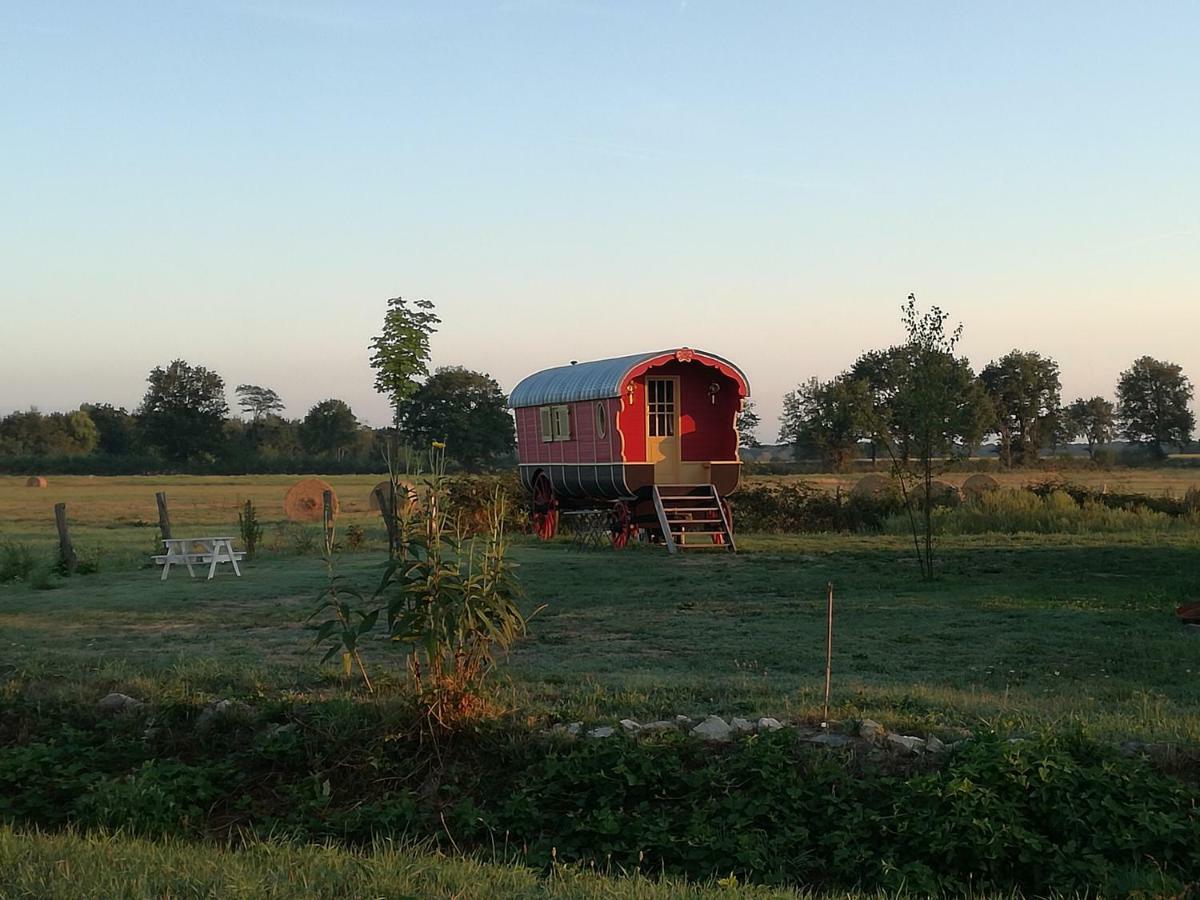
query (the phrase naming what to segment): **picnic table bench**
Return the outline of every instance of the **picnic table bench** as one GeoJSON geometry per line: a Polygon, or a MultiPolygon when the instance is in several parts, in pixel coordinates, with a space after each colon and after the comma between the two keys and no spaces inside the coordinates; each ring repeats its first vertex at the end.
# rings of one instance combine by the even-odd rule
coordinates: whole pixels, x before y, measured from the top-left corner
{"type": "Polygon", "coordinates": [[[185,565],[191,577],[195,577],[194,565],[198,564],[210,566],[207,577],[210,581],[214,576],[219,563],[230,562],[236,575],[240,577],[238,561],[244,559],[244,552],[233,550],[233,537],[216,536],[211,537],[174,538],[163,539],[166,553],[152,557],[155,563],[162,566],[161,580],[166,580],[172,565],[185,565]]]}

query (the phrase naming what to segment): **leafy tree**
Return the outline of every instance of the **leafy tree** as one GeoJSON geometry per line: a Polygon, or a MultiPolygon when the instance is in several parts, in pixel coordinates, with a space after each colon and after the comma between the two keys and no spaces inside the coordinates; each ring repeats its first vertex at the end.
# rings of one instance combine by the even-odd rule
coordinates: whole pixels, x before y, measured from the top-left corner
{"type": "Polygon", "coordinates": [[[1058,363],[1036,352],[1013,350],[1000,359],[989,363],[979,375],[996,414],[993,425],[1000,439],[1002,460],[1007,467],[1035,462],[1055,425],[1061,402],[1058,363]]]}
{"type": "Polygon", "coordinates": [[[1195,426],[1195,417],[1188,406],[1194,395],[1193,386],[1179,365],[1144,356],[1135,361],[1130,368],[1121,374],[1117,387],[1117,413],[1123,433],[1129,441],[1146,445],[1158,458],[1166,458],[1165,444],[1174,444],[1182,448],[1190,439],[1195,426]]]}
{"type": "Polygon", "coordinates": [[[169,459],[179,461],[201,455],[214,454],[222,448],[224,434],[223,424],[228,411],[223,380],[218,374],[201,366],[193,366],[178,358],[165,367],[154,367],[148,377],[149,388],[136,414],[146,442],[159,450],[169,459]]]}
{"type": "Polygon", "coordinates": [[[239,405],[246,414],[250,416],[252,421],[257,422],[265,416],[281,412],[285,407],[280,397],[274,390],[255,385],[243,384],[236,387],[236,393],[239,398],[239,405]]]}
{"type": "Polygon", "coordinates": [[[870,401],[864,382],[853,379],[845,373],[827,382],[812,378],[785,395],[779,440],[784,443],[792,443],[796,457],[800,458],[809,453],[815,453],[835,471],[842,471],[857,454],[858,441],[868,432],[868,416],[870,401]]]}
{"type": "Polygon", "coordinates": [[[347,447],[355,442],[359,429],[358,421],[351,409],[344,401],[336,399],[327,399],[312,407],[301,422],[299,428],[299,437],[304,449],[313,454],[329,453],[340,455],[346,451],[347,447]]]}
{"type": "Polygon", "coordinates": [[[1083,437],[1086,442],[1089,456],[1094,458],[1096,447],[1111,442],[1115,432],[1115,412],[1113,403],[1100,396],[1095,396],[1089,399],[1077,398],[1065,409],[1065,431],[1068,438],[1083,437]]]}
{"type": "MultiPolygon", "coordinates": [[[[896,449],[903,462],[908,460],[909,451],[905,436],[910,430],[897,421],[898,412],[895,402],[900,373],[904,371],[907,359],[905,347],[892,347],[881,350],[872,350],[862,354],[850,369],[850,377],[864,383],[869,396],[872,409],[884,414],[897,437],[896,449]]],[[[871,434],[869,438],[872,464],[877,463],[878,451],[882,445],[875,435],[871,434]]]]}
{"type": "Polygon", "coordinates": [[[117,456],[130,454],[136,449],[138,441],[137,419],[122,407],[116,407],[110,404],[84,404],[79,408],[92,419],[98,431],[98,449],[103,453],[117,456]]]}
{"type": "Polygon", "coordinates": [[[299,422],[275,415],[269,415],[252,423],[248,431],[248,437],[256,452],[264,456],[289,457],[298,455],[303,448],[299,434],[299,422]]]}
{"type": "Polygon", "coordinates": [[[68,455],[85,455],[93,452],[99,443],[99,431],[88,413],[82,410],[77,410],[66,414],[58,413],[52,414],[49,418],[54,427],[52,433],[57,432],[62,436],[50,452],[61,452],[68,455]]]}
{"type": "Polygon", "coordinates": [[[427,375],[430,355],[429,340],[441,320],[433,311],[434,305],[430,300],[420,299],[411,302],[399,297],[388,299],[382,333],[371,340],[370,347],[372,354],[369,364],[376,370],[375,389],[389,397],[396,422],[400,420],[404,404],[415,392],[419,385],[419,378],[427,375]]]}
{"type": "Polygon", "coordinates": [[[98,444],[99,434],[92,419],[82,410],[69,413],[53,413],[44,415],[34,408],[27,411],[14,412],[0,421],[0,450],[9,455],[52,456],[64,456],[85,455],[92,452],[98,444]]]}
{"type": "Polygon", "coordinates": [[[761,423],[759,416],[752,401],[745,400],[736,420],[736,427],[739,433],[739,448],[760,448],[761,444],[757,436],[757,430],[761,423]]]}
{"type": "Polygon", "coordinates": [[[935,306],[925,313],[918,312],[915,295],[910,294],[902,309],[902,321],[908,334],[906,343],[889,351],[891,385],[888,402],[871,407],[870,426],[877,440],[887,448],[895,474],[901,486],[913,534],[914,543],[923,578],[934,578],[932,509],[934,505],[933,483],[939,463],[960,447],[976,444],[992,414],[989,403],[967,360],[954,355],[963,327],[946,334],[947,314],[935,306]],[[916,466],[916,498],[908,485],[914,474],[898,448],[907,447],[916,466]],[[914,500],[923,515],[923,543],[919,535],[914,500]]]}
{"type": "Polygon", "coordinates": [[[401,426],[418,446],[427,446],[434,441],[445,442],[448,453],[465,467],[474,470],[512,452],[515,446],[514,425],[507,406],[507,398],[497,382],[488,375],[458,366],[440,368],[403,403],[401,411],[401,426]]]}

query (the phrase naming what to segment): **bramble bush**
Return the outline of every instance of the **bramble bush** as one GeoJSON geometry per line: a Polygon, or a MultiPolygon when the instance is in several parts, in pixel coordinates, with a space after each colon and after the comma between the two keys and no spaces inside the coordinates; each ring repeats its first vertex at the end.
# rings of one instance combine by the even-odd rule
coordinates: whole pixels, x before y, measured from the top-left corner
{"type": "Polygon", "coordinates": [[[197,710],[184,706],[152,710],[158,728],[148,737],[143,712],[115,720],[89,720],[89,711],[5,700],[0,708],[0,819],[27,826],[100,825],[154,835],[245,833],[358,844],[401,834],[461,852],[484,851],[499,844],[523,848],[527,863],[546,869],[568,862],[701,878],[734,876],[745,882],[933,893],[975,891],[1180,893],[1200,869],[1200,785],[1167,775],[1145,758],[1130,758],[1073,734],[1012,743],[991,735],[976,736],[942,758],[901,759],[815,749],[787,730],[712,747],[676,733],[641,739],[571,740],[547,737],[511,723],[494,723],[432,745],[420,735],[396,724],[417,711],[337,701],[294,708],[279,702],[209,737],[191,729],[197,710]]]}
{"type": "Polygon", "coordinates": [[[879,531],[890,516],[899,512],[903,504],[899,495],[886,494],[878,497],[861,497],[839,493],[831,494],[817,486],[801,481],[781,484],[751,484],[740,487],[729,499],[733,512],[735,529],[740,532],[761,533],[785,533],[863,531],[879,531]]]}

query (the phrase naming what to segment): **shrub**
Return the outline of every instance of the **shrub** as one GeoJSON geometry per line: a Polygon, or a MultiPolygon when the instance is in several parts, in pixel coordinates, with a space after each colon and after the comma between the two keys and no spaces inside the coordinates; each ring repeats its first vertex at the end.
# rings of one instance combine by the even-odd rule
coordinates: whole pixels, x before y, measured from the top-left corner
{"type": "Polygon", "coordinates": [[[15,581],[28,581],[38,567],[38,561],[32,550],[25,544],[10,542],[0,543],[0,583],[15,581]]]}
{"type": "Polygon", "coordinates": [[[6,729],[0,755],[0,819],[36,825],[101,825],[146,833],[245,832],[308,839],[367,840],[399,832],[462,852],[487,851],[500,839],[524,850],[526,862],[547,869],[565,862],[684,876],[862,890],[905,890],[916,895],[1007,892],[1115,895],[1139,888],[1160,896],[1200,870],[1200,787],[1166,775],[1148,762],[1068,734],[1011,743],[992,735],[976,736],[945,756],[912,760],[835,753],[805,744],[793,730],[757,735],[717,748],[674,733],[640,739],[554,740],[517,727],[478,728],[432,746],[405,726],[407,714],[343,701],[308,704],[294,721],[255,732],[249,724],[207,742],[169,724],[194,720],[194,710],[181,706],[155,709],[163,734],[152,743],[142,737],[143,722],[93,722],[81,729],[47,721],[51,715],[87,719],[79,709],[24,708],[2,699],[0,723],[21,719],[39,734],[34,742],[6,729]]]}
{"type": "Polygon", "coordinates": [[[363,528],[356,524],[350,524],[345,531],[345,541],[346,549],[351,552],[358,552],[362,547],[366,538],[366,534],[363,528]]]}
{"type": "Polygon", "coordinates": [[[76,819],[82,824],[123,829],[139,834],[162,835],[195,832],[205,827],[208,809],[229,792],[229,788],[236,782],[236,773],[227,765],[191,765],[175,760],[152,759],[130,775],[95,782],[77,805],[76,819]]]}
{"type": "Polygon", "coordinates": [[[444,728],[480,712],[482,684],[497,662],[498,651],[506,650],[526,629],[526,619],[519,606],[522,590],[513,564],[508,561],[505,533],[506,503],[498,487],[487,507],[487,538],[463,544],[451,531],[451,523],[463,520],[443,477],[436,477],[425,494],[420,507],[421,526],[404,547],[402,556],[389,562],[377,594],[386,600],[388,629],[393,640],[408,646],[407,669],[431,723],[444,728]]]}
{"type": "Polygon", "coordinates": [[[807,482],[799,481],[781,484],[751,484],[742,487],[729,497],[737,531],[767,533],[789,533],[881,530],[888,517],[899,511],[903,503],[898,495],[886,493],[876,497],[844,495],[840,492],[832,494],[807,482]]]}
{"type": "Polygon", "coordinates": [[[444,478],[442,484],[448,509],[453,511],[449,527],[465,536],[485,534],[491,529],[493,507],[499,491],[505,499],[502,526],[507,533],[529,533],[532,529],[531,514],[526,492],[514,472],[496,476],[453,476],[444,478]]]}
{"type": "MultiPolygon", "coordinates": [[[[1097,495],[1081,494],[1079,500],[1061,485],[1037,485],[1032,490],[1004,489],[988,492],[952,508],[937,509],[934,513],[935,530],[944,534],[1027,533],[1103,533],[1129,531],[1157,531],[1171,528],[1177,520],[1186,525],[1195,524],[1195,516],[1179,518],[1137,503],[1129,506],[1117,505],[1118,500],[1097,495]]],[[[908,526],[906,518],[896,516],[887,521],[886,529],[891,533],[904,533],[908,526]]]]}
{"type": "Polygon", "coordinates": [[[264,531],[257,517],[257,511],[252,501],[247,498],[238,516],[239,530],[247,559],[253,559],[256,555],[258,546],[262,539],[264,531]]]}

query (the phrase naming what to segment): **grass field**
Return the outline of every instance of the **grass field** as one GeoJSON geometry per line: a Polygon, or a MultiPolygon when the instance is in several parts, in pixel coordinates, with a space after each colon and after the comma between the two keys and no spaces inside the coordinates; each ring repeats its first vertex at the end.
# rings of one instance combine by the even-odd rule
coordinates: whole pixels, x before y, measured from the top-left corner
{"type": "MultiPolygon", "coordinates": [[[[903,537],[852,535],[742,536],[740,554],[669,558],[653,547],[579,554],[560,541],[546,546],[521,537],[514,545],[531,608],[545,604],[509,663],[511,701],[555,720],[713,712],[811,719],[819,714],[825,585],[833,582],[837,597],[834,709],[841,720],[868,716],[913,729],[992,727],[1018,729],[1071,722],[1119,737],[1200,742],[1200,635],[1174,622],[1174,605],[1200,596],[1200,534],[1189,530],[1166,535],[978,536],[943,540],[939,581],[921,583],[903,537]]],[[[98,695],[112,688],[143,695],[182,691],[218,695],[341,690],[330,671],[318,669],[302,624],[324,575],[318,558],[295,555],[291,540],[299,526],[269,525],[268,551],[237,580],[226,573],[211,583],[176,576],[161,584],[147,560],[155,535],[153,490],[167,489],[177,533],[190,528],[231,530],[238,500],[252,497],[269,519],[289,479],[74,479],[41,491],[6,484],[0,494],[4,539],[29,541],[51,552],[52,534],[43,517],[56,498],[69,496],[79,545],[100,562],[100,573],[61,581],[49,592],[18,584],[0,586],[0,629],[8,678],[98,695]]],[[[369,591],[378,575],[382,534],[366,504],[374,477],[331,479],[344,500],[341,524],[363,522],[374,539],[367,552],[342,555],[340,571],[369,591]]],[[[381,636],[365,652],[385,685],[396,670],[399,656],[381,636]]]]}
{"type": "MultiPolygon", "coordinates": [[[[1200,596],[1200,528],[1167,532],[1084,535],[982,535],[941,540],[939,580],[921,582],[906,538],[884,534],[741,535],[738,555],[704,554],[674,558],[655,548],[579,553],[563,541],[546,544],[518,536],[512,549],[532,608],[544,606],[511,656],[498,687],[502,700],[539,728],[553,721],[611,722],[627,716],[643,721],[678,714],[766,715],[809,724],[820,720],[826,584],[836,589],[833,719],[847,727],[869,716],[898,731],[947,737],[990,728],[1008,734],[1075,728],[1098,738],[1200,746],[1200,631],[1176,623],[1174,605],[1200,596]]],[[[93,702],[113,689],[150,701],[340,697],[353,690],[310,649],[303,623],[325,574],[320,559],[295,552],[304,528],[277,521],[288,478],[78,479],[58,479],[46,490],[27,489],[13,478],[0,485],[0,541],[22,541],[48,557],[53,548],[52,503],[67,501],[78,545],[100,565],[96,574],[54,580],[52,591],[21,583],[0,584],[0,688],[9,696],[93,702]],[[238,502],[253,498],[268,526],[267,549],[238,579],[224,571],[212,583],[175,574],[164,584],[147,562],[156,537],[154,490],[168,491],[175,529],[235,532],[238,502]]],[[[71,896],[75,876],[90,879],[93,896],[108,895],[119,872],[128,896],[345,896],[361,893],[394,896],[672,897],[721,895],[721,889],[585,876],[545,880],[526,870],[405,851],[361,856],[333,849],[262,847],[236,852],[197,846],[5,831],[0,840],[0,896],[71,896]]],[[[342,499],[341,529],[353,521],[369,529],[365,551],[341,554],[338,571],[369,591],[382,565],[382,532],[366,502],[376,477],[330,478],[342,499]]],[[[383,693],[402,684],[401,654],[381,635],[364,646],[365,659],[383,693]]]]}

